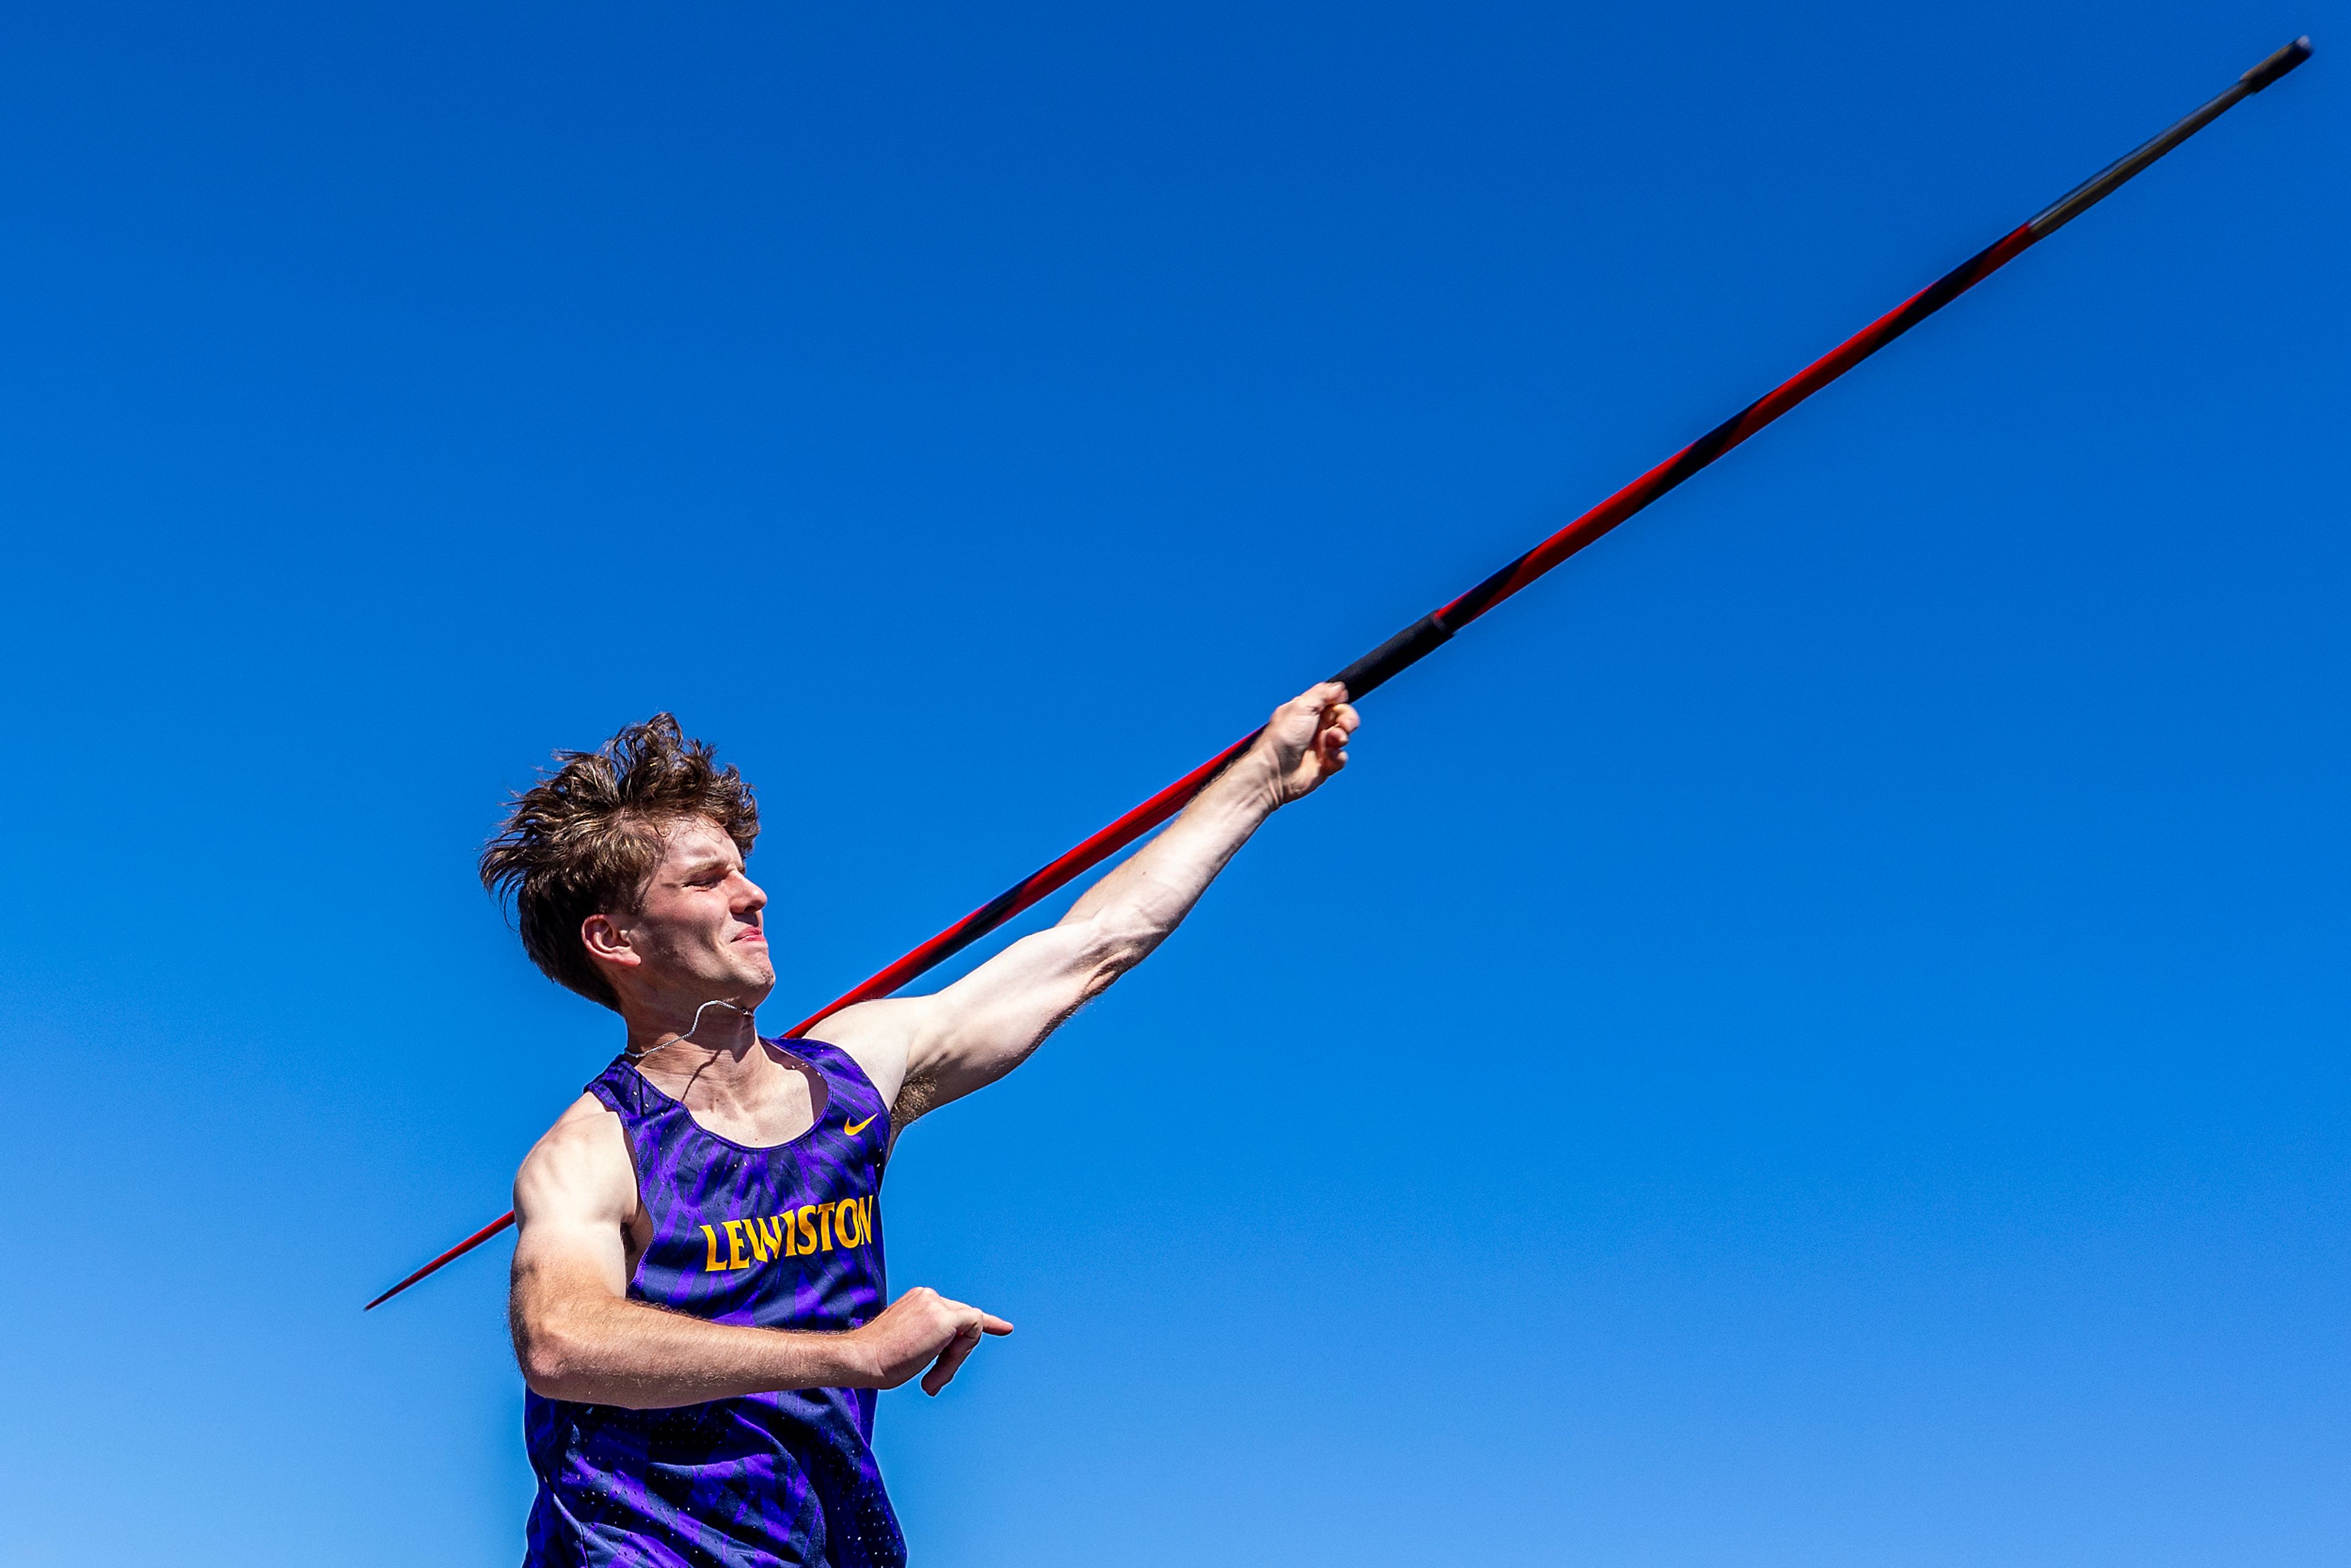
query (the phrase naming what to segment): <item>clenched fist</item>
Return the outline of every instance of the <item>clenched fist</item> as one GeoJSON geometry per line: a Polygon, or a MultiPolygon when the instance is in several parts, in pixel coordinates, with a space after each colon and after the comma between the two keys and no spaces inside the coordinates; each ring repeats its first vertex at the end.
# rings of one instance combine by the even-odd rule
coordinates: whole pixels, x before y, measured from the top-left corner
{"type": "Polygon", "coordinates": [[[1361,723],[1355,709],[1348,703],[1346,687],[1338,682],[1322,682],[1276,709],[1253,748],[1262,754],[1270,772],[1275,805],[1288,804],[1310,793],[1347,764],[1347,740],[1361,723]]]}
{"type": "Polygon", "coordinates": [[[843,1336],[857,1345],[859,1375],[850,1385],[886,1389],[899,1386],[921,1372],[924,1392],[935,1396],[949,1382],[984,1334],[1005,1335],[1013,1332],[1013,1324],[972,1306],[943,1297],[925,1286],[907,1291],[870,1322],[843,1336]]]}

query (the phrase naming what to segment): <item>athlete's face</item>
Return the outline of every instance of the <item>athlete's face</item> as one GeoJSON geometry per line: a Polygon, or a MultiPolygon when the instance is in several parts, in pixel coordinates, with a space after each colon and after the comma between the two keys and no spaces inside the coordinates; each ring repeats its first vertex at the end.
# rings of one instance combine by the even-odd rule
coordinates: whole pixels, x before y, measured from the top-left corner
{"type": "Polygon", "coordinates": [[[619,959],[615,986],[666,1010],[680,1007],[689,1013],[705,1000],[724,999],[749,1009],[763,1000],[774,985],[775,974],[762,923],[767,894],[747,876],[740,852],[726,832],[705,819],[678,822],[667,834],[664,854],[633,914],[591,916],[582,933],[591,949],[619,959]]]}

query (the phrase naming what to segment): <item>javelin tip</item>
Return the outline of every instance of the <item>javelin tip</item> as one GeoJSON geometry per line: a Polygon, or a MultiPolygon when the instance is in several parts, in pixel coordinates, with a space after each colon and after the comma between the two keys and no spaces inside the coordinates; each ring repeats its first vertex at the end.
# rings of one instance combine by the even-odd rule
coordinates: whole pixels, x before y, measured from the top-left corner
{"type": "Polygon", "coordinates": [[[2310,57],[2312,51],[2309,37],[2304,36],[2282,47],[2242,75],[2241,80],[2249,92],[2259,92],[2310,57]]]}

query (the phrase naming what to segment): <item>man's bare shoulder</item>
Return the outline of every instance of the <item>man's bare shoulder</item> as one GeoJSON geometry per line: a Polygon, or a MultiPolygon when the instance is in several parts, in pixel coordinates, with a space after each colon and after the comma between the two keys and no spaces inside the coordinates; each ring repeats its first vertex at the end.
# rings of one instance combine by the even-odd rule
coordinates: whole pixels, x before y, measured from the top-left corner
{"type": "Polygon", "coordinates": [[[892,998],[856,1003],[826,1015],[807,1030],[807,1036],[849,1050],[867,1049],[891,1037],[902,1039],[916,1027],[935,998],[927,996],[906,998],[892,998]]]}
{"type": "Polygon", "coordinates": [[[583,1092],[567,1109],[540,1141],[541,1145],[569,1130],[576,1136],[576,1130],[583,1125],[606,1124],[612,1133],[620,1132],[621,1121],[620,1116],[594,1094],[583,1092]]]}
{"type": "Polygon", "coordinates": [[[536,1144],[517,1172],[515,1189],[517,1217],[526,1223],[536,1218],[627,1219],[637,1205],[635,1175],[621,1118],[594,1096],[582,1093],[536,1144]]]}
{"type": "Polygon", "coordinates": [[[928,1025],[935,1010],[936,998],[928,996],[879,999],[855,1004],[827,1016],[808,1030],[808,1037],[834,1046],[852,1057],[887,1103],[894,1098],[906,1074],[910,1046],[928,1025]]]}

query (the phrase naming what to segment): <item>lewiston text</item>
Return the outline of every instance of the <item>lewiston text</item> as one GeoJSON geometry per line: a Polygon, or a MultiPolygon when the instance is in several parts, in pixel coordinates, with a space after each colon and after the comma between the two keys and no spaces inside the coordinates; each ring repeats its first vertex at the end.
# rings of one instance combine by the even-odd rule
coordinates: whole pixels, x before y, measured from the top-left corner
{"type": "Polygon", "coordinates": [[[773,1259],[806,1255],[864,1245],[872,1239],[872,1195],[818,1205],[808,1205],[775,1215],[701,1226],[706,1239],[706,1273],[747,1269],[773,1259]]]}

